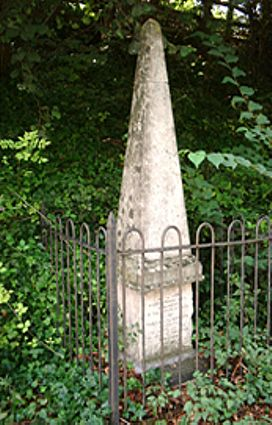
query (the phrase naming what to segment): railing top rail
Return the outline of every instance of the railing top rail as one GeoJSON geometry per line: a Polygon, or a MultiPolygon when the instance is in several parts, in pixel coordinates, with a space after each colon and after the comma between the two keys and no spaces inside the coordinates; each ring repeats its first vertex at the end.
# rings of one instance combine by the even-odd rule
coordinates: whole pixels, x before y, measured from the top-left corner
{"type": "Polygon", "coordinates": [[[122,255],[126,255],[146,253],[153,253],[183,250],[194,249],[198,249],[226,247],[243,246],[265,242],[272,242],[272,235],[268,235],[262,238],[242,239],[230,241],[207,242],[182,245],[166,246],[156,247],[152,248],[138,249],[130,249],[122,250],[118,249],[117,252],[122,255]]]}

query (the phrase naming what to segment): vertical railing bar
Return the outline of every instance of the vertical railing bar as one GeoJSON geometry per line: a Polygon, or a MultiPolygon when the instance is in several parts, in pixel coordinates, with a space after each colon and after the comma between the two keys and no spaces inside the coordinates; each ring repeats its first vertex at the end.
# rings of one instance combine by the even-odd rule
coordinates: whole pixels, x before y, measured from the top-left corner
{"type": "Polygon", "coordinates": [[[240,356],[242,352],[243,342],[243,333],[244,319],[245,299],[245,286],[244,288],[245,282],[244,283],[245,277],[245,265],[244,261],[245,253],[245,227],[243,221],[242,224],[242,238],[241,243],[242,241],[241,252],[241,280],[240,301],[240,340],[239,344],[240,350],[240,356]]]}
{"type": "Polygon", "coordinates": [[[110,381],[109,402],[111,410],[111,425],[119,425],[119,399],[118,386],[119,382],[118,357],[118,308],[117,285],[117,279],[116,275],[117,263],[116,236],[116,225],[113,213],[110,213],[107,224],[106,251],[106,268],[107,294],[108,292],[107,298],[109,302],[108,307],[108,323],[109,345],[109,357],[110,381]]]}
{"type": "Polygon", "coordinates": [[[261,239],[268,241],[268,255],[267,262],[268,260],[267,266],[268,264],[267,270],[268,274],[267,303],[267,341],[268,345],[271,333],[271,239],[271,221],[269,216],[266,215],[259,218],[256,225],[256,238],[255,258],[254,281],[254,335],[256,339],[257,334],[258,304],[258,270],[259,248],[258,241],[260,238],[259,232],[261,223],[265,221],[268,224],[267,237],[261,239]]]}
{"type": "Polygon", "coordinates": [[[68,307],[68,334],[69,352],[69,356],[70,362],[72,359],[72,321],[71,314],[72,316],[71,305],[71,295],[70,274],[70,243],[69,245],[70,237],[69,228],[71,220],[69,218],[66,223],[66,256],[67,276],[67,287],[68,307]]]}
{"type": "MultiPolygon", "coordinates": [[[[214,281],[215,273],[215,250],[216,246],[215,239],[215,234],[213,226],[207,222],[203,222],[198,228],[196,234],[196,261],[199,262],[199,240],[201,231],[204,227],[208,227],[210,231],[211,237],[211,245],[210,243],[211,251],[210,276],[210,285],[211,283],[210,292],[210,354],[210,367],[212,380],[214,376],[214,364],[215,360],[214,355],[215,355],[214,350],[214,281]]],[[[199,288],[199,282],[198,273],[197,273],[196,286],[196,368],[198,369],[199,365],[198,358],[198,352],[199,348],[198,344],[199,332],[198,325],[199,327],[199,294],[198,296],[199,288]]],[[[198,265],[197,267],[197,272],[198,272],[198,265]]]]}
{"type": "Polygon", "coordinates": [[[141,264],[141,311],[142,333],[142,377],[143,381],[142,392],[142,403],[144,407],[145,405],[145,378],[146,369],[145,348],[145,301],[144,270],[144,259],[145,261],[144,252],[145,247],[144,245],[144,241],[142,238],[142,243],[141,264]]]}
{"type": "Polygon", "coordinates": [[[96,240],[95,244],[96,248],[96,269],[97,291],[97,310],[98,332],[98,361],[99,381],[99,387],[102,388],[102,340],[101,319],[101,295],[100,274],[100,253],[99,236],[99,232],[97,232],[96,235],[96,240]]]}
{"type": "Polygon", "coordinates": [[[50,258],[51,272],[55,271],[54,270],[53,252],[53,234],[52,225],[50,221],[49,226],[49,254],[50,258]]]}
{"type": "MultiPolygon", "coordinates": [[[[239,340],[240,352],[241,354],[243,335],[242,337],[243,332],[244,312],[244,285],[245,271],[244,267],[245,247],[246,243],[245,238],[245,229],[244,220],[236,219],[229,224],[228,230],[228,241],[229,247],[228,251],[229,251],[228,255],[230,258],[231,252],[233,252],[234,262],[235,265],[235,259],[234,246],[241,247],[241,259],[240,276],[241,280],[240,285],[240,313],[239,336],[239,340]],[[237,244],[233,245],[233,241],[230,236],[234,233],[234,225],[239,225],[241,232],[241,239],[238,241],[239,245],[237,244]]],[[[230,313],[231,286],[229,284],[228,291],[228,310],[230,313]]],[[[228,276],[231,277],[231,260],[229,257],[228,272],[228,276]]],[[[229,324],[228,329],[230,326],[230,315],[228,316],[229,324]]],[[[228,334],[228,339],[230,339],[229,329],[228,334]]],[[[228,364],[227,366],[227,373],[228,371],[228,364]]]]}
{"type": "Polygon", "coordinates": [[[61,260],[61,275],[62,295],[62,301],[63,313],[62,317],[63,327],[63,346],[66,347],[66,301],[65,286],[65,282],[64,261],[64,255],[63,240],[64,242],[63,231],[62,221],[60,218],[58,219],[60,230],[60,240],[61,260]]]}
{"type": "MultiPolygon", "coordinates": [[[[218,283],[219,289],[217,294],[215,295],[218,296],[221,300],[224,296],[224,275],[223,271],[224,265],[224,246],[220,246],[217,250],[217,257],[219,273],[218,283]]],[[[218,229],[218,234],[219,240],[223,240],[224,236],[224,233],[223,228],[220,224],[220,226],[218,229]]]]}
{"type": "Polygon", "coordinates": [[[59,325],[60,309],[60,305],[59,276],[59,261],[58,248],[59,250],[58,244],[58,240],[59,236],[58,231],[57,220],[55,223],[54,235],[55,243],[55,267],[56,287],[56,303],[57,301],[56,308],[56,325],[58,337],[60,334],[59,325]]]}
{"type": "Polygon", "coordinates": [[[271,344],[271,263],[272,259],[271,256],[272,236],[271,222],[269,218],[268,217],[269,222],[268,235],[269,233],[268,248],[268,283],[267,304],[267,346],[269,347],[271,344]]]}
{"type": "Polygon", "coordinates": [[[178,356],[178,381],[179,389],[181,386],[182,375],[181,366],[181,357],[182,349],[183,333],[182,324],[183,326],[182,317],[182,303],[183,281],[182,253],[183,248],[182,243],[182,237],[179,228],[173,225],[167,227],[163,232],[161,240],[160,270],[160,312],[161,316],[160,325],[161,347],[161,377],[162,385],[164,385],[164,296],[163,292],[164,276],[164,268],[163,270],[164,262],[164,255],[166,238],[168,231],[173,231],[177,234],[178,238],[178,257],[179,261],[178,268],[178,307],[179,311],[178,324],[178,345],[179,349],[178,356]]]}
{"type": "Polygon", "coordinates": [[[182,256],[182,241],[180,233],[179,234],[179,246],[180,244],[179,253],[179,284],[178,288],[179,294],[179,363],[178,367],[179,369],[178,374],[179,388],[181,389],[182,378],[181,361],[182,344],[183,340],[183,323],[182,316],[183,288],[183,277],[182,256]]]}
{"type": "Polygon", "coordinates": [[[215,360],[214,339],[214,283],[215,261],[215,245],[214,230],[211,225],[212,238],[212,242],[211,263],[211,295],[210,293],[211,298],[210,319],[211,332],[210,339],[210,347],[211,351],[210,366],[211,370],[212,378],[214,377],[214,364],[215,360]]]}
{"type": "Polygon", "coordinates": [[[258,269],[259,249],[259,244],[257,240],[259,236],[259,223],[257,223],[256,228],[256,241],[255,250],[254,269],[254,336],[256,339],[257,333],[257,326],[258,308],[258,269]]]}
{"type": "Polygon", "coordinates": [[[122,327],[123,349],[123,354],[122,358],[123,362],[123,397],[124,409],[127,410],[127,356],[126,352],[127,342],[127,336],[126,313],[126,284],[125,280],[126,272],[126,258],[124,254],[125,250],[126,238],[127,235],[124,235],[122,242],[121,266],[121,280],[122,292],[122,327]]]}
{"type": "Polygon", "coordinates": [[[93,313],[92,306],[92,251],[89,247],[88,250],[88,297],[89,315],[88,319],[89,323],[88,322],[89,328],[88,330],[89,334],[89,348],[90,352],[89,363],[91,371],[93,372],[94,368],[93,355],[93,343],[92,339],[93,335],[93,322],[92,315],[93,317],[92,311],[93,313]]]}
{"type": "Polygon", "coordinates": [[[164,272],[163,268],[164,264],[164,253],[163,249],[164,247],[162,242],[162,247],[161,245],[162,250],[160,254],[160,360],[161,378],[161,382],[162,388],[164,385],[164,313],[163,309],[164,307],[163,290],[164,272]]]}
{"type": "MultiPolygon", "coordinates": [[[[231,232],[230,231],[230,227],[228,227],[227,238],[227,290],[227,304],[226,325],[226,350],[227,356],[229,352],[230,348],[230,288],[231,282],[230,284],[231,276],[231,247],[229,243],[230,241],[231,232]]],[[[227,357],[226,370],[226,375],[228,378],[229,374],[229,361],[228,357],[227,357]]]]}
{"type": "Polygon", "coordinates": [[[73,237],[73,262],[74,282],[74,298],[75,318],[75,329],[76,349],[76,361],[78,365],[79,359],[79,335],[78,314],[78,298],[77,277],[77,260],[76,255],[77,257],[76,250],[76,244],[74,234],[73,237]]]}
{"type": "Polygon", "coordinates": [[[45,220],[46,212],[44,204],[42,204],[41,211],[42,215],[40,215],[41,236],[41,242],[47,252],[48,246],[48,223],[46,219],[45,220]]]}
{"type": "Polygon", "coordinates": [[[88,226],[84,223],[83,223],[80,228],[80,281],[81,301],[80,299],[81,307],[81,345],[83,358],[84,358],[85,350],[85,334],[84,315],[84,266],[83,245],[83,229],[85,228],[87,232],[87,243],[88,247],[90,245],[89,230],[88,226]]]}
{"type": "MultiPolygon", "coordinates": [[[[83,254],[82,239],[80,242],[80,288],[81,296],[80,300],[81,312],[81,341],[82,355],[84,360],[85,347],[84,344],[84,307],[83,296],[84,286],[83,281],[84,277],[83,262],[83,254]]],[[[82,236],[81,234],[80,238],[82,236]]]]}
{"type": "Polygon", "coordinates": [[[196,234],[196,274],[195,305],[195,330],[196,334],[195,347],[195,369],[199,371],[199,232],[200,234],[199,228],[196,234]]]}

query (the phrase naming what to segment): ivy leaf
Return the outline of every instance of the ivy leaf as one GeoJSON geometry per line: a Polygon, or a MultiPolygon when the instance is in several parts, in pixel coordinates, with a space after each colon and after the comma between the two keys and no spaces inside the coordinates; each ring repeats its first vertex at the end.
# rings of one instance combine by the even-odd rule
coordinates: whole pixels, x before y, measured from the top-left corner
{"type": "Polygon", "coordinates": [[[247,130],[244,134],[245,138],[248,140],[252,142],[255,142],[256,140],[256,136],[255,132],[251,130],[247,130]]]}
{"type": "Polygon", "coordinates": [[[248,131],[248,128],[244,126],[241,126],[237,128],[236,131],[238,133],[244,133],[248,131]]]}
{"type": "Polygon", "coordinates": [[[221,163],[222,164],[224,162],[224,158],[222,154],[220,153],[210,153],[212,154],[208,154],[207,157],[208,161],[211,163],[218,169],[221,163]]]}
{"type": "Polygon", "coordinates": [[[239,96],[233,96],[232,101],[231,99],[231,104],[234,109],[236,108],[237,104],[244,103],[245,103],[245,99],[243,97],[239,96]]]}
{"type": "Polygon", "coordinates": [[[239,156],[236,156],[236,159],[237,163],[248,168],[252,165],[251,162],[243,157],[239,156]]]}
{"type": "Polygon", "coordinates": [[[225,76],[223,80],[222,81],[223,84],[227,84],[228,83],[232,84],[236,86],[238,86],[238,84],[234,79],[229,76],[225,76]]]}
{"type": "Polygon", "coordinates": [[[189,149],[182,149],[178,151],[178,153],[180,156],[182,158],[190,152],[189,149]]]}
{"type": "Polygon", "coordinates": [[[90,16],[84,15],[82,19],[83,24],[88,26],[89,24],[90,26],[91,20],[90,16]]]}
{"type": "Polygon", "coordinates": [[[266,136],[270,139],[272,139],[272,129],[268,127],[268,128],[265,129],[266,136]]]}
{"type": "Polygon", "coordinates": [[[219,64],[226,68],[230,71],[232,70],[230,69],[232,69],[230,65],[222,61],[218,61],[218,65],[219,64]]]}
{"type": "Polygon", "coordinates": [[[171,54],[176,54],[178,50],[178,46],[174,45],[174,44],[167,41],[167,45],[168,53],[171,54]]]}
{"type": "Polygon", "coordinates": [[[272,171],[266,171],[265,176],[266,176],[270,178],[272,178],[272,171]]]}
{"type": "Polygon", "coordinates": [[[260,174],[265,175],[267,171],[264,165],[260,164],[256,164],[255,167],[255,168],[260,174]]]}
{"type": "Polygon", "coordinates": [[[235,68],[232,68],[232,74],[234,78],[245,77],[246,75],[246,73],[241,69],[237,67],[233,67],[235,68]]]}
{"type": "Polygon", "coordinates": [[[194,164],[197,169],[199,166],[204,160],[206,156],[206,152],[202,150],[198,150],[200,151],[192,152],[188,155],[189,160],[194,164]]]}
{"type": "Polygon", "coordinates": [[[237,166],[237,161],[236,163],[234,155],[230,154],[224,154],[224,160],[223,164],[225,167],[229,167],[233,169],[235,169],[237,166]]]}
{"type": "Polygon", "coordinates": [[[248,104],[248,109],[252,112],[259,111],[263,109],[262,105],[260,105],[260,104],[250,100],[248,104]]]}
{"type": "Polygon", "coordinates": [[[187,401],[184,407],[184,410],[187,414],[188,415],[190,414],[193,408],[193,404],[191,400],[187,401]]]}
{"type": "Polygon", "coordinates": [[[27,57],[29,61],[33,63],[37,63],[41,62],[41,58],[39,54],[35,52],[30,52],[27,57]]]}
{"type": "Polygon", "coordinates": [[[261,113],[259,114],[258,115],[256,119],[257,124],[260,125],[266,125],[270,124],[270,121],[267,116],[261,113]]]}
{"type": "Polygon", "coordinates": [[[243,96],[247,96],[249,97],[253,95],[255,93],[253,88],[252,88],[248,86],[241,86],[240,89],[240,91],[243,96]]]}
{"type": "Polygon", "coordinates": [[[224,58],[225,62],[229,63],[227,64],[235,63],[237,62],[239,58],[238,57],[238,56],[231,54],[227,54],[224,58]]]}
{"type": "Polygon", "coordinates": [[[188,56],[192,53],[196,51],[196,48],[195,48],[191,46],[187,46],[183,45],[185,46],[181,46],[180,51],[180,55],[182,59],[186,58],[188,56]]]}
{"type": "Polygon", "coordinates": [[[39,35],[44,35],[49,31],[49,27],[45,24],[41,24],[41,23],[37,25],[36,30],[37,28],[37,33],[41,34],[39,35]]]}
{"type": "Polygon", "coordinates": [[[26,51],[25,51],[21,49],[19,50],[18,48],[18,52],[13,55],[13,62],[18,61],[20,62],[21,61],[25,58],[26,55],[26,51]]]}
{"type": "Polygon", "coordinates": [[[248,111],[243,111],[240,113],[240,117],[239,120],[242,121],[249,120],[253,118],[253,113],[248,111]]]}
{"type": "Polygon", "coordinates": [[[210,49],[208,52],[208,54],[209,54],[216,57],[224,57],[224,54],[217,49],[213,48],[214,49],[210,49]]]}

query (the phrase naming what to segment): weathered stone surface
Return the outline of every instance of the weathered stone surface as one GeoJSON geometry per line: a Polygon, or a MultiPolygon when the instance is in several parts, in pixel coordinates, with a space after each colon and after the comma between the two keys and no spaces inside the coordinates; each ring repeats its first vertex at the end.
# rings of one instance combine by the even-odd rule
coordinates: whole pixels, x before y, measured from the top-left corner
{"type": "Polygon", "coordinates": [[[196,262],[195,258],[191,255],[182,257],[166,257],[162,262],[159,260],[150,260],[145,258],[143,264],[141,260],[137,255],[126,256],[125,263],[125,270],[122,271],[122,261],[119,262],[119,279],[121,282],[121,275],[124,271],[126,286],[141,291],[142,279],[144,284],[144,292],[146,293],[159,288],[162,282],[164,288],[172,286],[191,284],[197,280],[197,275],[200,282],[202,279],[202,266],[200,262],[196,262]]]}
{"type": "MultiPolygon", "coordinates": [[[[142,320],[142,295],[139,289],[126,288],[126,309],[127,313],[126,318],[127,340],[126,348],[127,356],[134,364],[138,371],[143,371],[144,368],[143,363],[145,359],[145,368],[158,367],[161,363],[161,348],[163,340],[163,361],[164,365],[174,363],[178,357],[180,351],[190,353],[191,355],[192,349],[191,341],[192,331],[193,297],[191,284],[184,284],[181,290],[181,298],[178,285],[171,286],[163,289],[163,307],[161,310],[160,301],[160,289],[156,289],[144,294],[144,324],[142,320]],[[163,320],[163,336],[161,333],[161,320],[163,320]],[[143,351],[142,342],[144,337],[144,349],[143,351]],[[181,323],[180,320],[180,311],[181,313],[181,323]]],[[[119,299],[122,300],[122,289],[119,285],[119,299]]]]}
{"type": "Polygon", "coordinates": [[[123,312],[123,298],[125,298],[126,312],[126,329],[128,337],[126,342],[128,359],[132,360],[138,372],[161,365],[161,346],[163,340],[163,363],[167,365],[175,363],[181,355],[182,362],[194,358],[191,341],[192,337],[193,296],[192,283],[197,280],[202,281],[202,265],[191,256],[185,257],[167,257],[163,263],[158,260],[142,260],[129,256],[120,261],[119,266],[118,300],[123,312]],[[161,333],[161,322],[163,326],[163,333],[161,333]],[[145,349],[143,351],[143,337],[145,349]]]}
{"type": "Polygon", "coordinates": [[[192,284],[196,279],[197,274],[200,281],[202,271],[201,264],[197,263],[188,248],[166,250],[163,254],[154,248],[189,245],[189,236],[177,147],[161,30],[159,24],[150,18],[143,26],[141,34],[141,45],[137,63],[127,147],[123,176],[117,224],[117,241],[119,250],[131,250],[132,254],[128,256],[119,252],[118,271],[118,297],[121,311],[126,312],[127,339],[125,348],[127,356],[134,364],[137,370],[141,371],[145,368],[157,367],[161,364],[163,347],[163,365],[174,364],[181,356],[183,362],[193,358],[192,336],[193,293],[192,284]],[[140,250],[143,246],[153,252],[133,254],[133,250],[140,250]],[[135,231],[126,236],[126,231],[135,227],[140,233],[135,231]],[[122,302],[125,297],[125,309],[122,302]]]}
{"type": "MultiPolygon", "coordinates": [[[[177,147],[171,101],[164,55],[162,36],[159,24],[150,18],[143,26],[141,36],[141,45],[138,58],[135,80],[129,128],[128,142],[124,167],[117,225],[118,248],[121,248],[121,241],[125,231],[130,227],[135,227],[141,230],[144,236],[146,248],[160,247],[162,235],[167,225],[175,226],[180,230],[183,244],[189,244],[189,236],[177,147]]],[[[170,230],[166,235],[165,245],[178,245],[178,238],[175,230],[170,230]]],[[[127,242],[127,247],[135,248],[140,246],[139,236],[130,236],[127,242]]]]}

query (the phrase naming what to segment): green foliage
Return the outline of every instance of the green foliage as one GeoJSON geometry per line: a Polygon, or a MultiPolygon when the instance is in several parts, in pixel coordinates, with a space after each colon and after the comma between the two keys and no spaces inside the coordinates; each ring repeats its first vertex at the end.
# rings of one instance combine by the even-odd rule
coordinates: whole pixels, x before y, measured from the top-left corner
{"type": "MultiPolygon", "coordinates": [[[[272,370],[270,349],[259,343],[250,334],[247,338],[242,356],[242,361],[243,367],[248,369],[243,379],[241,379],[234,383],[232,379],[226,377],[216,378],[215,382],[212,381],[210,376],[199,372],[195,372],[195,379],[186,386],[190,400],[185,403],[184,410],[186,414],[181,423],[188,421],[193,424],[198,424],[200,420],[208,421],[214,423],[230,424],[234,415],[236,415],[243,406],[250,406],[255,403],[271,405],[272,396],[271,383],[271,378],[272,370]]],[[[217,336],[216,345],[218,341],[221,347],[217,346],[215,355],[217,360],[222,359],[224,353],[219,336],[217,336]]],[[[269,418],[264,416],[261,423],[269,423],[269,418]]],[[[240,423],[252,423],[252,418],[247,422],[246,418],[240,423]]],[[[223,367],[222,363],[218,366],[223,367]]]]}
{"type": "MultiPolygon", "coordinates": [[[[245,286],[244,317],[244,325],[242,333],[242,346],[240,346],[241,339],[239,323],[241,311],[240,302],[241,291],[240,284],[236,281],[236,288],[233,292],[228,309],[227,305],[227,299],[225,299],[225,307],[221,310],[217,309],[214,333],[214,354],[216,361],[215,379],[211,380],[211,375],[198,372],[195,373],[195,380],[186,386],[190,400],[185,403],[184,410],[186,414],[181,423],[189,422],[196,425],[201,420],[208,421],[214,423],[230,424],[234,415],[237,415],[243,406],[251,406],[256,403],[271,406],[272,396],[271,379],[272,375],[271,352],[270,348],[267,344],[267,339],[262,326],[254,333],[252,318],[254,314],[253,308],[254,296],[248,284],[245,286]],[[227,336],[226,323],[227,316],[230,322],[227,336]]],[[[206,325],[208,319],[204,314],[201,318],[200,330],[202,342],[201,349],[207,358],[211,356],[209,339],[210,335],[210,327],[206,325]]],[[[269,419],[264,417],[262,423],[268,423],[269,419]]],[[[244,419],[241,423],[251,423],[244,419]]],[[[208,311],[210,307],[206,306],[204,311],[208,311]]]]}
{"type": "Polygon", "coordinates": [[[170,381],[171,375],[170,373],[166,373],[165,379],[165,383],[163,387],[159,384],[161,374],[160,369],[150,370],[146,371],[144,380],[145,386],[145,405],[135,400],[135,392],[141,394],[142,388],[142,384],[137,377],[130,377],[127,384],[128,394],[126,401],[127,406],[123,413],[122,417],[135,421],[141,421],[150,417],[157,419],[155,424],[162,424],[166,423],[163,418],[165,410],[166,412],[173,400],[177,400],[181,395],[180,389],[173,389],[170,381]]]}
{"type": "MultiPolygon", "coordinates": [[[[238,413],[245,403],[251,404],[262,396],[262,389],[266,391],[268,382],[266,377],[262,376],[253,385],[253,382],[246,382],[238,385],[225,378],[221,378],[215,383],[212,382],[210,377],[206,376],[199,372],[195,372],[195,380],[187,384],[187,389],[190,400],[185,403],[184,410],[186,414],[182,419],[180,423],[185,425],[189,421],[193,424],[198,424],[201,420],[216,423],[220,423],[227,425],[233,423],[232,417],[238,413]],[[254,391],[254,398],[250,397],[254,391]]],[[[252,422],[252,417],[245,418],[236,423],[252,424],[256,422],[252,422]]],[[[270,423],[268,415],[261,418],[263,424],[270,423]]],[[[271,389],[269,392],[271,398],[271,389]]]]}
{"type": "Polygon", "coordinates": [[[0,370],[9,369],[13,369],[13,364],[21,361],[23,356],[29,353],[35,357],[41,346],[45,349],[50,351],[54,351],[54,346],[58,346],[59,342],[56,333],[54,318],[55,304],[55,294],[53,280],[48,262],[47,257],[37,245],[37,241],[33,239],[28,239],[28,241],[21,240],[18,246],[15,240],[10,235],[5,240],[5,244],[2,251],[5,262],[2,266],[0,276],[0,309],[1,313],[0,320],[1,325],[0,336],[1,357],[0,370]],[[20,345],[21,349],[17,350],[20,345]]]}
{"type": "MultiPolygon", "coordinates": [[[[246,73],[236,65],[232,66],[238,62],[239,58],[236,54],[234,48],[229,45],[224,44],[222,37],[219,36],[215,37],[199,32],[197,34],[202,40],[204,45],[210,48],[208,54],[214,56],[219,59],[219,63],[229,71],[230,75],[225,76],[222,81],[223,84],[229,84],[234,85],[239,92],[239,95],[233,95],[231,99],[231,104],[234,109],[241,108],[239,121],[244,124],[236,129],[237,133],[243,134],[246,139],[251,142],[257,152],[260,152],[261,143],[271,148],[272,132],[270,121],[267,116],[260,112],[263,108],[263,106],[250,98],[254,95],[255,91],[252,87],[241,84],[239,79],[246,76],[246,73]]],[[[198,168],[205,158],[218,169],[220,165],[227,167],[235,168],[240,165],[253,170],[258,173],[270,178],[272,177],[272,171],[268,168],[266,158],[258,156],[253,163],[241,155],[238,156],[231,153],[208,153],[203,150],[199,150],[195,152],[191,152],[183,149],[182,154],[188,153],[188,159],[198,168]]]]}
{"type": "MultiPolygon", "coordinates": [[[[207,25],[203,2],[196,7],[192,1],[162,1],[142,2],[134,0],[89,1],[73,2],[49,0],[13,1],[4,0],[1,5],[0,42],[1,97],[0,148],[1,157],[0,190],[0,353],[0,420],[8,424],[18,422],[100,424],[108,417],[106,382],[107,377],[103,375],[103,390],[98,392],[97,376],[84,376],[78,366],[64,364],[63,353],[55,324],[55,283],[52,277],[48,257],[40,243],[39,210],[72,218],[76,223],[85,221],[93,226],[104,225],[109,211],[117,209],[128,123],[135,59],[131,54],[137,54],[139,27],[146,18],[152,16],[160,20],[163,27],[188,216],[192,233],[202,220],[225,226],[229,219],[241,213],[253,222],[257,215],[271,209],[271,79],[257,70],[256,50],[247,43],[256,37],[262,47],[258,52],[265,52],[265,63],[261,61],[263,69],[269,69],[271,43],[264,44],[263,32],[255,33],[251,24],[247,35],[236,25],[236,39],[225,44],[224,37],[228,22],[222,18],[210,21],[207,25]],[[200,41],[193,35],[201,28],[200,41]],[[205,26],[210,35],[202,33],[205,26]]],[[[208,417],[221,421],[219,414],[227,421],[242,403],[263,402],[269,393],[270,357],[261,340],[251,340],[249,329],[245,329],[244,337],[248,349],[241,354],[249,374],[241,387],[223,379],[218,388],[204,377],[197,377],[199,386],[191,389],[192,406],[186,407],[187,417],[206,415],[201,399],[206,397],[208,417]],[[232,392],[228,403],[226,395],[228,391],[232,392]]],[[[148,409],[156,418],[160,417],[174,396],[169,386],[162,392],[157,387],[159,376],[146,376],[148,409]]],[[[225,351],[226,341],[222,335],[222,318],[227,313],[221,310],[216,319],[216,348],[217,364],[223,366],[230,353],[225,351]]],[[[239,303],[231,305],[234,323],[231,329],[232,358],[239,355],[238,337],[239,303]]],[[[141,421],[147,413],[141,403],[129,399],[126,418],[141,421]]],[[[139,390],[139,380],[130,377],[130,391],[139,390]]],[[[263,15],[253,11],[255,22],[262,23],[263,15]]],[[[250,24],[250,17],[244,12],[244,20],[250,24]]],[[[104,287],[101,302],[105,306],[104,287]]],[[[234,297],[239,299],[239,287],[234,297]]],[[[253,257],[247,252],[248,262],[253,257]]],[[[246,287],[248,298],[251,289],[246,287]]],[[[262,305],[260,318],[265,310],[262,305]]]]}
{"type": "Polygon", "coordinates": [[[86,424],[90,425],[92,424],[103,425],[105,418],[109,417],[108,400],[108,378],[103,374],[102,385],[100,389],[98,376],[96,372],[92,374],[84,367],[64,362],[57,362],[50,359],[50,362],[44,364],[37,360],[27,365],[22,365],[16,372],[16,387],[10,377],[1,378],[0,383],[0,391],[1,397],[0,408],[2,423],[6,425],[16,422],[31,421],[31,423],[41,423],[53,425],[63,423],[86,424]]]}
{"type": "Polygon", "coordinates": [[[217,423],[219,422],[226,425],[231,422],[230,420],[233,416],[245,402],[245,397],[242,391],[237,390],[236,386],[224,378],[216,385],[211,381],[210,377],[203,376],[200,372],[195,372],[195,380],[187,385],[187,390],[191,400],[186,403],[183,410],[186,412],[186,416],[183,421],[184,425],[189,419],[191,424],[198,424],[200,420],[209,421],[217,423]]]}
{"type": "MultiPolygon", "coordinates": [[[[18,138],[18,141],[10,140],[0,140],[0,148],[5,151],[6,150],[11,152],[15,150],[16,152],[14,156],[17,161],[23,161],[27,162],[30,161],[34,163],[42,163],[47,162],[46,158],[41,156],[41,152],[51,143],[43,137],[39,137],[38,130],[29,132],[25,132],[24,136],[18,138]]],[[[6,154],[2,159],[3,165],[9,165],[8,156],[6,154]]]]}

